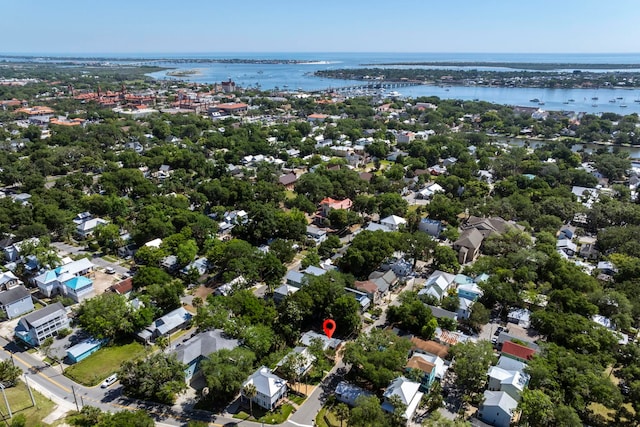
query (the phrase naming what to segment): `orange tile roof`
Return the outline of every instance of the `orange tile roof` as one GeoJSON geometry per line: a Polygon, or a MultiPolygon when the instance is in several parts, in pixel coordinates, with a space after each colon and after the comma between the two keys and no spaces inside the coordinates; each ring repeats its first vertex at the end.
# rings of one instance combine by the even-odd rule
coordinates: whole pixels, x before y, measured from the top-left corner
{"type": "Polygon", "coordinates": [[[418,356],[413,356],[407,363],[406,368],[417,369],[428,374],[430,374],[435,367],[435,364],[429,362],[418,356]]]}
{"type": "Polygon", "coordinates": [[[223,103],[217,105],[217,108],[224,109],[235,109],[248,108],[248,105],[244,103],[223,103]]]}
{"type": "Polygon", "coordinates": [[[418,349],[426,353],[433,354],[439,357],[444,358],[448,355],[448,348],[444,345],[431,340],[424,340],[414,336],[411,340],[414,350],[418,349]]]}
{"type": "Polygon", "coordinates": [[[46,106],[34,106],[32,107],[27,107],[21,108],[16,110],[16,112],[21,113],[25,113],[29,115],[47,114],[51,114],[55,111],[51,108],[46,106]]]}
{"type": "Polygon", "coordinates": [[[308,115],[308,118],[317,119],[324,119],[330,116],[328,116],[328,115],[316,113],[315,113],[308,115]]]}

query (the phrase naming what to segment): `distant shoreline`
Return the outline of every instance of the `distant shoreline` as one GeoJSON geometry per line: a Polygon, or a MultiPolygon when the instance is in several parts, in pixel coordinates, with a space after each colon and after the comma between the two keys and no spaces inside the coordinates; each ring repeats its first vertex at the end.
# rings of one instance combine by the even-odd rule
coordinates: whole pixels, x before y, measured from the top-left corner
{"type": "Polygon", "coordinates": [[[590,69],[597,70],[608,69],[617,70],[640,69],[640,64],[619,64],[614,63],[610,64],[604,63],[540,63],[528,62],[524,63],[512,62],[463,61],[430,61],[424,62],[397,62],[375,63],[370,63],[360,64],[363,66],[375,67],[390,66],[419,66],[460,67],[495,67],[517,69],[530,70],[551,71],[561,69],[590,69]]]}

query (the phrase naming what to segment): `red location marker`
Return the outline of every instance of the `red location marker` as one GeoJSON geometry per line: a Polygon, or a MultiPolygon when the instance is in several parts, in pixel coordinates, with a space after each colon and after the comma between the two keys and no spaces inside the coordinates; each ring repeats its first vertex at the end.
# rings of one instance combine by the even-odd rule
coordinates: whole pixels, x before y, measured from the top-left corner
{"type": "Polygon", "coordinates": [[[334,320],[332,319],[326,319],[323,323],[323,329],[328,338],[331,339],[333,334],[334,333],[336,328],[336,324],[334,320]]]}

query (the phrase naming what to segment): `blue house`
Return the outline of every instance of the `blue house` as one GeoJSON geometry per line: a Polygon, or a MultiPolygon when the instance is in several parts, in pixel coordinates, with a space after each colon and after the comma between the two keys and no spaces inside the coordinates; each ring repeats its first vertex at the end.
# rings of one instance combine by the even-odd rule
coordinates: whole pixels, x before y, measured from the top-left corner
{"type": "Polygon", "coordinates": [[[93,338],[89,338],[73,346],[67,350],[67,357],[72,363],[76,363],[86,358],[100,349],[104,344],[107,340],[100,340],[93,338]]]}

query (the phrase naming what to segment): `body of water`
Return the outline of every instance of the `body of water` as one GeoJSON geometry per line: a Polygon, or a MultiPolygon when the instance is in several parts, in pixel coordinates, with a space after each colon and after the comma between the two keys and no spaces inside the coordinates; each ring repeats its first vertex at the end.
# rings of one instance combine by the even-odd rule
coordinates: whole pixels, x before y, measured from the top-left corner
{"type": "MultiPolygon", "coordinates": [[[[201,83],[212,83],[230,79],[244,87],[259,87],[264,90],[276,89],[285,90],[315,90],[365,83],[361,81],[332,79],[316,77],[312,74],[318,70],[371,67],[363,64],[377,64],[389,62],[408,62],[449,61],[459,62],[482,61],[530,63],[546,63],[605,64],[610,63],[627,64],[640,63],[640,54],[452,54],[365,53],[283,53],[257,54],[204,54],[189,56],[194,59],[210,58],[277,59],[292,59],[314,62],[301,64],[194,63],[175,63],[170,60],[153,63],[158,65],[185,70],[198,70],[198,74],[176,78],[201,83]]],[[[620,114],[640,113],[640,93],[640,89],[550,89],[460,86],[443,87],[430,85],[424,85],[395,89],[404,97],[435,96],[445,99],[480,100],[500,104],[534,107],[555,111],[570,111],[594,113],[613,112],[620,114]],[[540,105],[531,99],[537,99],[545,105],[540,105]]],[[[166,72],[151,73],[157,79],[167,79],[166,72]]],[[[495,66],[494,70],[509,70],[495,66]]],[[[169,54],[162,57],[169,59],[169,54]]]]}
{"type": "MultiPolygon", "coordinates": [[[[313,76],[316,70],[370,67],[374,64],[406,62],[487,62],[599,64],[640,64],[640,54],[538,54],[444,53],[254,53],[239,52],[235,53],[211,53],[189,54],[161,53],[93,54],[77,55],[53,54],[31,55],[35,61],[59,61],[63,58],[99,58],[114,63],[138,63],[163,66],[180,70],[197,70],[199,74],[192,74],[179,77],[169,77],[165,71],[149,74],[156,79],[176,79],[204,83],[213,83],[231,79],[243,87],[258,87],[263,90],[279,89],[292,91],[301,90],[317,90],[359,84],[363,81],[327,79],[313,76]],[[212,58],[219,59],[284,60],[312,61],[310,63],[290,64],[224,63],[199,63],[194,61],[212,58]],[[163,58],[163,61],[151,61],[156,58],[163,58]],[[191,59],[195,62],[182,62],[186,59],[191,59]]],[[[555,111],[570,111],[594,113],[613,112],[620,114],[640,113],[640,93],[640,89],[549,89],[459,86],[445,87],[425,85],[395,89],[404,97],[435,96],[446,99],[479,100],[500,104],[534,107],[555,111]],[[539,99],[545,105],[539,105],[531,99],[539,99]]],[[[499,67],[481,67],[485,70],[510,71],[499,67]]],[[[458,67],[471,69],[480,67],[458,67]]],[[[616,71],[612,70],[590,70],[595,71],[616,71]]]]}

